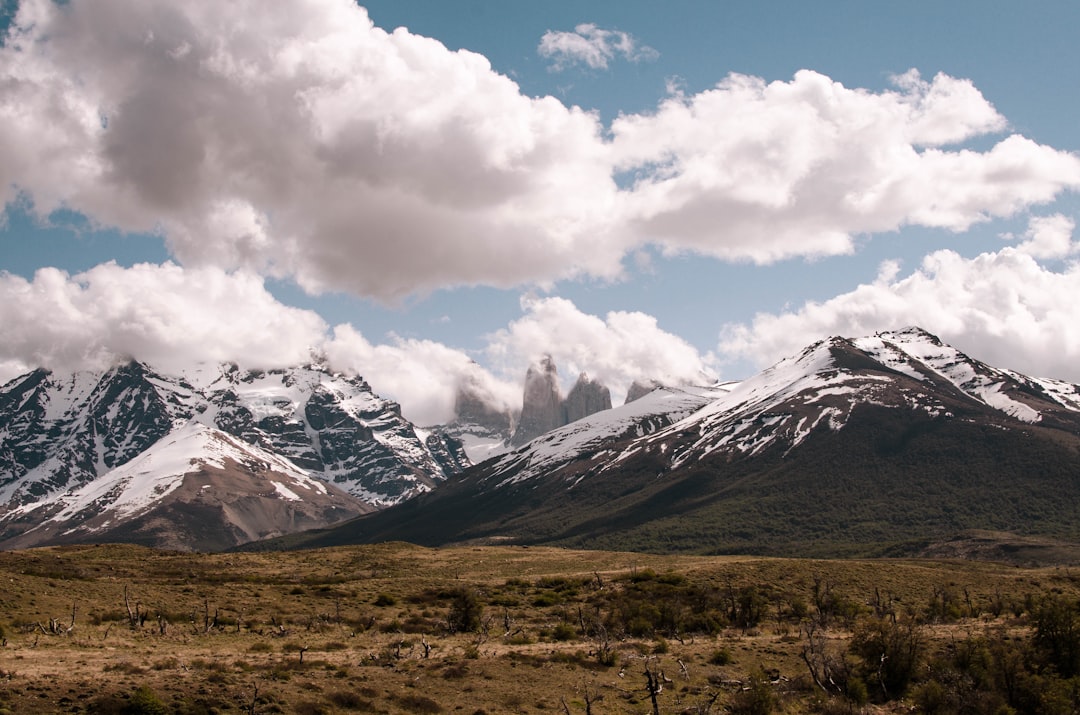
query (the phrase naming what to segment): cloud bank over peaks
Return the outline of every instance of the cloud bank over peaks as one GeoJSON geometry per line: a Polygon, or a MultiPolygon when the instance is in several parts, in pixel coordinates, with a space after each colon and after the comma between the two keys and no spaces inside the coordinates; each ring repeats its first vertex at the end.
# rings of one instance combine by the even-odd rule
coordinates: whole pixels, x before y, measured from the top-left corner
{"type": "MultiPolygon", "coordinates": [[[[551,97],[531,98],[481,56],[399,29],[389,33],[373,25],[364,9],[346,0],[217,1],[114,0],[24,0],[0,52],[0,204],[25,197],[42,216],[64,207],[126,232],[162,234],[179,262],[293,279],[309,291],[341,291],[391,301],[456,285],[526,286],[584,277],[616,279],[626,257],[653,243],[667,250],[763,263],[793,257],[843,254],[852,251],[852,236],[915,224],[961,231],[995,216],[1007,216],[1080,186],[1080,159],[1016,134],[981,152],[963,143],[1003,131],[1008,123],[969,81],[938,75],[929,81],[910,71],[885,92],[854,89],[805,70],[786,82],[733,74],[702,93],[666,96],[653,113],[622,115],[605,128],[596,115],[551,97]]],[[[631,36],[585,24],[571,38],[549,39],[552,56],[596,63],[643,53],[631,36]]]]}
{"type": "Polygon", "coordinates": [[[691,345],[658,328],[655,318],[639,313],[609,313],[605,320],[582,312],[564,298],[523,299],[523,317],[488,338],[489,367],[481,366],[464,351],[433,341],[390,336],[381,345],[370,341],[350,324],[330,327],[314,312],[283,305],[267,290],[261,277],[246,271],[227,272],[215,267],[186,268],[173,264],[139,264],[128,269],[109,262],[72,276],[56,268],[41,268],[31,280],[0,271],[0,322],[4,327],[4,340],[0,342],[0,384],[40,366],[60,372],[104,369],[120,361],[136,359],[177,375],[200,363],[234,362],[245,368],[291,367],[308,363],[316,355],[324,357],[332,369],[362,375],[377,393],[400,402],[404,416],[420,425],[441,424],[453,419],[458,388],[464,383],[502,409],[521,409],[522,382],[529,363],[543,352],[552,354],[568,382],[584,371],[608,384],[619,399],[632,380],[646,376],[670,382],[704,382],[710,378],[709,356],[701,357],[691,345]]]}
{"type": "Polygon", "coordinates": [[[618,57],[634,62],[655,60],[660,54],[654,49],[640,44],[631,34],[620,31],[603,29],[592,23],[583,23],[576,26],[573,32],[548,30],[542,37],[537,49],[541,57],[552,60],[551,71],[560,72],[572,66],[582,64],[592,69],[607,69],[611,61],[618,57]]]}
{"type": "Polygon", "coordinates": [[[680,337],[662,330],[654,317],[640,312],[611,311],[603,318],[583,312],[565,298],[524,296],[520,302],[525,315],[488,337],[487,355],[494,369],[507,376],[523,362],[530,363],[549,354],[559,368],[565,392],[582,371],[610,388],[614,405],[621,403],[630,384],[636,380],[656,380],[666,384],[708,384],[717,378],[712,355],[704,355],[680,337]]]}
{"type": "Polygon", "coordinates": [[[31,281],[0,271],[0,322],[4,327],[4,340],[0,348],[1,382],[39,366],[61,371],[105,368],[119,360],[140,359],[166,370],[180,371],[197,362],[237,362],[248,367],[263,368],[301,364],[311,359],[311,350],[321,344],[327,327],[318,314],[280,304],[265,288],[261,277],[245,272],[228,273],[214,267],[188,269],[169,263],[163,265],[141,264],[128,269],[109,262],[72,276],[56,268],[41,268],[31,281]]]}
{"type": "Polygon", "coordinates": [[[994,366],[1014,369],[1029,375],[1080,382],[1080,305],[1074,297],[1080,294],[1080,263],[1072,261],[1057,271],[1038,262],[1039,257],[1059,257],[1066,246],[1070,254],[1076,246],[1068,236],[1074,226],[1071,219],[1058,215],[1031,219],[1024,243],[968,259],[951,250],[938,250],[925,257],[918,269],[901,278],[899,264],[887,261],[875,281],[823,302],[808,302],[796,310],[777,314],[758,314],[750,324],[728,324],[722,332],[718,353],[725,358],[746,358],[763,367],[826,335],[856,337],[909,325],[919,325],[957,347],[994,366]]]}
{"type": "Polygon", "coordinates": [[[486,394],[492,405],[501,409],[520,409],[521,389],[516,380],[504,379],[496,376],[476,363],[464,352],[433,341],[403,338],[391,335],[391,343],[374,345],[351,325],[339,325],[334,328],[333,335],[326,345],[325,354],[334,368],[363,375],[378,393],[392,398],[401,404],[403,415],[420,426],[443,424],[453,419],[458,387],[468,383],[476,394],[486,394]]]}

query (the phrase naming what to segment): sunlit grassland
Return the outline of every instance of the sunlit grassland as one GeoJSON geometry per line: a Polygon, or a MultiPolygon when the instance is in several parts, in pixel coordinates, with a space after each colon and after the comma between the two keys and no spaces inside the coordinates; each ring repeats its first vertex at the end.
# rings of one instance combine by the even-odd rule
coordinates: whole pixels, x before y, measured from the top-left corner
{"type": "MultiPolygon", "coordinates": [[[[1048,595],[1077,600],[1080,576],[1065,568],[1026,569],[988,563],[899,560],[840,561],[684,556],[516,547],[422,548],[398,543],[280,553],[180,554],[123,546],[83,546],[0,553],[0,707],[12,712],[336,713],[340,712],[651,713],[650,677],[660,678],[655,706],[663,713],[740,711],[756,687],[766,687],[773,712],[800,712],[859,701],[815,687],[805,657],[809,623],[835,652],[843,651],[861,623],[888,618],[919,623],[928,658],[940,644],[982,634],[1018,640],[1029,637],[1031,605],[1048,595]]],[[[877,697],[871,681],[865,707],[907,712],[915,697],[877,697]]]]}

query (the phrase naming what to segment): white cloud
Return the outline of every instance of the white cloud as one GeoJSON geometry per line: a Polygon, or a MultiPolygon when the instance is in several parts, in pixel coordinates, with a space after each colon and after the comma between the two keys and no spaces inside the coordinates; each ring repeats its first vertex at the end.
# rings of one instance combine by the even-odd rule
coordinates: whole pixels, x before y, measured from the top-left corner
{"type": "MultiPolygon", "coordinates": [[[[896,264],[886,263],[876,281],[823,302],[808,302],[795,311],[757,315],[751,323],[725,326],[718,352],[730,358],[749,358],[762,367],[818,339],[832,335],[855,337],[917,324],[958,348],[990,364],[1034,375],[1080,382],[1080,305],[1075,298],[1080,292],[1080,263],[1071,263],[1058,272],[1042,265],[1027,251],[1010,247],[968,259],[950,250],[939,250],[927,256],[919,269],[899,279],[896,264]]],[[[1033,220],[1032,233],[1045,230],[1045,220],[1033,220]]]]}
{"type": "Polygon", "coordinates": [[[611,61],[618,56],[633,62],[654,60],[660,55],[653,48],[639,44],[635,38],[626,32],[602,29],[591,23],[584,23],[576,26],[573,32],[548,30],[542,37],[537,50],[541,56],[554,61],[551,67],[552,71],[561,71],[576,64],[583,64],[593,69],[606,69],[611,61]]]}
{"type": "Polygon", "coordinates": [[[334,289],[391,299],[448,285],[482,283],[505,286],[584,274],[616,276],[623,249],[606,234],[617,196],[596,117],[551,98],[530,99],[481,57],[399,29],[391,34],[374,27],[363,9],[346,0],[291,0],[281,3],[141,0],[79,0],[61,5],[50,0],[23,0],[14,29],[0,53],[0,201],[7,203],[24,191],[43,215],[64,206],[130,232],[163,231],[175,255],[186,265],[242,267],[277,276],[292,276],[310,290],[334,289]]]}
{"type": "Polygon", "coordinates": [[[39,366],[57,370],[101,369],[119,360],[137,358],[166,370],[180,370],[197,362],[235,361],[250,367],[269,367],[304,363],[324,339],[327,326],[316,313],[282,305],[266,291],[261,277],[244,273],[230,274],[216,268],[187,269],[171,264],[160,265],[142,264],[127,269],[110,262],[73,276],[54,268],[39,269],[32,280],[0,272],[0,322],[4,327],[4,338],[0,346],[0,382],[39,366]]]}
{"type": "Polygon", "coordinates": [[[545,352],[554,355],[568,386],[582,370],[608,384],[618,401],[634,378],[700,382],[711,376],[709,361],[683,340],[658,328],[655,318],[641,313],[611,312],[603,319],[581,312],[569,301],[560,298],[522,299],[523,317],[489,337],[487,351],[495,371],[480,366],[465,352],[436,342],[391,336],[389,342],[373,344],[351,325],[341,324],[331,330],[316,313],[280,304],[266,289],[262,278],[250,273],[143,263],[127,269],[109,262],[73,276],[53,267],[39,270],[32,280],[0,272],[0,322],[4,327],[4,340],[0,342],[0,384],[39,366],[56,370],[101,369],[122,360],[139,359],[167,372],[178,373],[198,363],[235,362],[246,368],[290,367],[308,362],[314,353],[324,354],[334,369],[362,374],[376,393],[400,402],[404,416],[423,426],[451,420],[458,387],[466,381],[500,407],[520,409],[522,379],[530,362],[545,352]]]}
{"type": "MultiPolygon", "coordinates": [[[[969,81],[939,75],[928,81],[909,71],[886,93],[849,88],[808,70],[783,83],[733,75],[699,95],[669,95],[652,114],[623,115],[606,129],[596,116],[548,97],[528,98],[484,58],[399,29],[389,33],[373,26],[365,11],[348,0],[217,1],[115,0],[24,0],[0,55],[0,203],[26,196],[42,216],[63,207],[124,231],[161,233],[181,263],[293,278],[309,291],[336,290],[389,300],[453,285],[521,286],[579,277],[619,278],[624,259],[651,244],[733,260],[767,261],[851,252],[854,235],[894,230],[910,223],[964,231],[974,223],[1015,213],[1080,185],[1080,158],[1017,136],[1006,137],[986,152],[953,145],[1004,130],[1006,121],[969,81]]],[[[615,57],[642,52],[630,36],[584,25],[577,36],[615,57]]]]}
{"type": "Polygon", "coordinates": [[[670,384],[688,383],[703,384],[716,378],[709,355],[703,356],[686,341],[661,329],[654,317],[640,312],[611,311],[603,318],[582,312],[569,300],[557,297],[539,298],[525,296],[521,303],[525,315],[488,337],[487,353],[493,367],[508,378],[515,376],[520,380],[527,365],[545,354],[551,355],[560,371],[565,391],[584,371],[610,388],[615,405],[620,402],[632,381],[640,379],[653,379],[670,384]]]}
{"type": "Polygon", "coordinates": [[[911,223],[960,231],[992,217],[1009,216],[1027,206],[1052,200],[1061,190],[1080,187],[1080,159],[1016,135],[1005,138],[986,152],[941,147],[1002,130],[1006,122],[969,82],[939,75],[927,83],[911,72],[898,79],[897,90],[878,93],[848,88],[819,74],[801,70],[791,82],[770,82],[734,74],[712,89],[692,96],[674,94],[652,115],[623,115],[612,124],[614,158],[620,168],[637,174],[629,222],[641,241],[659,241],[672,251],[692,250],[723,258],[768,262],[794,256],[830,255],[851,252],[854,234],[892,231],[911,223]]]}
{"type": "Polygon", "coordinates": [[[520,408],[521,390],[515,383],[498,379],[471,359],[463,352],[432,341],[393,337],[390,344],[373,345],[350,325],[340,325],[334,328],[332,339],[326,345],[325,351],[331,365],[337,369],[360,373],[378,393],[391,397],[401,404],[403,415],[420,426],[446,423],[454,417],[454,405],[458,387],[467,381],[491,397],[492,403],[508,409],[520,408]]]}
{"type": "Polygon", "coordinates": [[[1061,214],[1055,214],[1047,217],[1033,217],[1024,236],[1026,240],[1017,246],[1017,250],[1028,254],[1037,259],[1060,259],[1078,251],[1080,245],[1071,239],[1076,224],[1072,219],[1061,214]]]}

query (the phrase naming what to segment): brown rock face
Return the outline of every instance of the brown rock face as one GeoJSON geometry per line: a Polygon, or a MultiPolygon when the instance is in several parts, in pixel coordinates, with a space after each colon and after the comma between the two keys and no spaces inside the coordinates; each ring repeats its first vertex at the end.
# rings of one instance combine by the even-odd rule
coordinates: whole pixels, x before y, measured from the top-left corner
{"type": "Polygon", "coordinates": [[[518,446],[526,443],[540,435],[563,425],[563,419],[561,397],[559,390],[557,369],[550,356],[545,356],[540,362],[529,367],[526,375],[521,416],[511,441],[511,446],[518,446]]]}
{"type": "Polygon", "coordinates": [[[563,410],[564,424],[568,424],[600,411],[606,410],[612,407],[610,392],[608,388],[600,383],[589,378],[587,374],[581,373],[577,382],[571,390],[563,403],[563,410]]]}
{"type": "Polygon", "coordinates": [[[597,412],[612,408],[610,393],[607,387],[582,373],[564,401],[559,391],[557,369],[550,356],[545,356],[540,362],[530,367],[526,376],[521,416],[517,427],[510,442],[511,446],[520,446],[545,433],[597,412]]]}
{"type": "Polygon", "coordinates": [[[480,426],[494,433],[509,433],[512,425],[512,416],[508,410],[501,409],[492,405],[492,399],[486,394],[482,387],[474,382],[464,382],[459,388],[455,400],[455,408],[456,422],[480,426]]]}
{"type": "Polygon", "coordinates": [[[635,380],[628,389],[624,404],[628,404],[646,395],[662,385],[652,380],[641,381],[635,380]]]}

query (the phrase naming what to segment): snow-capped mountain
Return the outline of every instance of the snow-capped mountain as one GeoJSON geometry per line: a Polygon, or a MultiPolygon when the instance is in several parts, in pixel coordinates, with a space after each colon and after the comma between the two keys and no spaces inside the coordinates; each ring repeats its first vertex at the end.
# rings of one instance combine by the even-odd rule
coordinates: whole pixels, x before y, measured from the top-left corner
{"type": "MultiPolygon", "coordinates": [[[[401,415],[397,404],[377,396],[361,378],[332,373],[320,364],[286,370],[245,371],[232,366],[202,366],[182,376],[166,376],[136,361],[99,373],[54,374],[39,369],[0,387],[0,533],[10,540],[48,513],[51,524],[63,521],[72,535],[133,519],[136,511],[145,511],[147,495],[160,502],[195,472],[224,469],[215,455],[223,445],[231,445],[230,464],[264,465],[254,471],[265,476],[254,492],[279,484],[291,493],[313,493],[295,484],[314,479],[334,485],[334,501],[319,508],[336,519],[393,504],[431,487],[470,464],[459,443],[445,436],[420,433],[401,415]],[[187,456],[179,460],[161,456],[166,444],[179,445],[187,456]],[[70,521],[99,512],[104,515],[81,531],[70,521]],[[141,506],[133,512],[124,505],[132,499],[141,506]]],[[[288,508],[277,522],[255,530],[262,535],[329,523],[299,516],[288,508]]],[[[283,503],[291,501],[279,490],[283,503]]]]}
{"type": "Polygon", "coordinates": [[[833,338],[819,342],[745,381],[704,390],[657,390],[625,406],[586,417],[481,465],[431,494],[327,532],[311,544],[394,538],[436,544],[474,539],[662,550],[676,549],[802,553],[863,553],[892,544],[946,536],[966,528],[984,528],[1080,539],[1080,386],[1034,378],[982,364],[916,327],[857,339],[833,338]]]}
{"type": "Polygon", "coordinates": [[[286,459],[212,427],[191,421],[166,435],[130,461],[47,502],[30,503],[11,509],[5,516],[5,532],[16,534],[3,543],[8,548],[103,539],[141,543],[175,549],[219,550],[243,543],[337,522],[374,509],[308,473],[286,459]]]}

